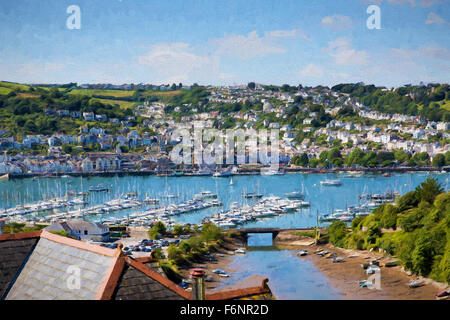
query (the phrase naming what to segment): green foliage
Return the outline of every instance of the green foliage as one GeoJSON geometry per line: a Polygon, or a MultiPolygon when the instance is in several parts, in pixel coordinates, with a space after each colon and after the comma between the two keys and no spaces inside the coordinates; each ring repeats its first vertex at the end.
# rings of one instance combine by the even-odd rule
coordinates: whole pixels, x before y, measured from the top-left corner
{"type": "Polygon", "coordinates": [[[358,98],[363,104],[381,112],[393,114],[397,113],[409,115],[420,115],[432,121],[440,121],[447,118],[450,112],[444,108],[440,107],[439,103],[444,101],[448,95],[449,89],[449,85],[445,84],[429,84],[427,87],[423,86],[404,86],[392,91],[383,91],[384,87],[376,87],[372,85],[365,85],[359,83],[355,84],[338,84],[331,89],[345,93],[350,94],[350,96],[358,98]],[[421,105],[420,111],[417,105],[421,105]]]}
{"type": "Polygon", "coordinates": [[[437,195],[443,192],[443,190],[437,180],[437,179],[430,177],[428,177],[426,181],[420,184],[415,190],[418,198],[421,201],[426,201],[430,203],[432,203],[437,195]]]}
{"type": "Polygon", "coordinates": [[[297,156],[297,155],[292,157],[291,162],[293,164],[297,166],[302,166],[304,167],[308,165],[309,161],[308,155],[305,153],[304,152],[301,156],[297,156]]]}
{"type": "Polygon", "coordinates": [[[396,204],[384,204],[375,209],[368,217],[357,217],[351,222],[352,232],[348,234],[345,223],[336,222],[331,225],[328,230],[330,242],[337,246],[358,249],[381,248],[390,254],[398,257],[405,268],[410,270],[417,274],[429,277],[438,281],[449,282],[450,276],[450,193],[444,193],[436,179],[429,178],[413,191],[409,192],[397,200],[396,204]],[[382,228],[397,230],[390,232],[382,232],[382,228]]]}
{"type": "Polygon", "coordinates": [[[166,233],[166,228],[163,222],[158,221],[148,232],[150,238],[153,239],[158,239],[161,235],[165,235],[166,233]]]}
{"type": "Polygon", "coordinates": [[[68,232],[63,230],[61,231],[50,231],[51,233],[62,236],[67,237],[68,237],[68,232]]]}
{"type": "Polygon", "coordinates": [[[212,223],[203,224],[200,234],[201,239],[206,242],[215,241],[223,238],[224,235],[219,227],[212,223]]]}
{"type": "Polygon", "coordinates": [[[13,223],[6,224],[3,229],[3,231],[6,235],[6,233],[12,234],[10,233],[23,233],[41,230],[47,226],[43,225],[35,225],[31,227],[27,227],[26,224],[22,223],[12,222],[13,223]]]}
{"type": "Polygon", "coordinates": [[[345,238],[347,235],[347,226],[344,222],[340,221],[336,221],[332,223],[328,229],[328,233],[330,242],[334,245],[339,247],[343,247],[345,238]]]}
{"type": "Polygon", "coordinates": [[[184,260],[182,253],[183,253],[182,250],[175,245],[171,244],[168,248],[167,251],[167,255],[168,259],[172,260],[174,263],[178,265],[179,264],[184,260]]]}
{"type": "Polygon", "coordinates": [[[435,166],[444,166],[446,164],[446,160],[444,155],[442,154],[439,154],[435,155],[432,161],[432,165],[435,166]]]}

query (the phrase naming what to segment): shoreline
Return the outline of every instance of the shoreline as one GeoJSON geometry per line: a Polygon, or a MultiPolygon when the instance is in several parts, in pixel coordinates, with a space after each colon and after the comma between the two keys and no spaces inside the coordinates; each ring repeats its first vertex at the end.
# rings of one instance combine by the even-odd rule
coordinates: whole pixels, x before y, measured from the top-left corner
{"type": "Polygon", "coordinates": [[[366,275],[365,271],[361,266],[361,264],[376,260],[383,264],[383,262],[398,260],[389,257],[385,254],[373,251],[345,249],[335,247],[331,244],[314,244],[314,239],[302,236],[295,240],[290,237],[290,239],[276,241],[275,245],[281,248],[295,250],[308,250],[308,254],[296,259],[307,259],[313,262],[320,272],[327,277],[331,286],[338,290],[344,300],[436,300],[435,295],[440,291],[448,287],[446,284],[437,282],[430,279],[414,275],[408,275],[400,265],[389,267],[381,266],[380,290],[376,289],[360,288],[359,281],[368,279],[369,275],[366,275]],[[336,253],[338,257],[344,257],[344,262],[335,263],[330,259],[328,259],[313,253],[318,250],[326,250],[332,253],[336,253]],[[424,285],[417,288],[409,288],[407,284],[412,280],[424,279],[424,285]]]}
{"type": "MultiPolygon", "coordinates": [[[[405,173],[414,172],[429,172],[450,173],[450,166],[445,166],[443,167],[407,167],[365,168],[351,169],[353,168],[334,168],[330,169],[318,168],[303,168],[283,167],[285,174],[294,173],[317,174],[357,172],[367,174],[405,173]]],[[[55,173],[29,173],[19,174],[9,173],[2,175],[9,180],[33,178],[61,178],[62,176],[77,177],[112,177],[117,176],[121,177],[126,176],[153,176],[166,177],[166,174],[163,174],[152,171],[109,171],[105,172],[92,172],[88,173],[82,172],[72,172],[53,174],[55,173]]],[[[188,171],[180,175],[167,174],[167,177],[214,177],[211,175],[206,175],[196,174],[188,171]]],[[[260,175],[260,169],[255,170],[244,170],[237,173],[233,173],[232,176],[260,175]]]]}
{"type": "MultiPolygon", "coordinates": [[[[216,261],[204,261],[192,263],[190,266],[182,267],[179,268],[179,273],[182,277],[186,279],[190,279],[190,270],[194,268],[201,268],[205,270],[207,278],[213,279],[213,281],[205,281],[205,288],[208,293],[219,291],[224,289],[222,280],[223,278],[216,274],[212,273],[212,270],[217,269],[221,269],[228,273],[228,274],[234,272],[229,266],[235,254],[234,251],[238,248],[244,247],[244,246],[239,238],[226,238],[223,245],[219,249],[217,252],[210,253],[216,258],[216,261]]],[[[237,289],[237,287],[233,286],[233,289],[237,289]]]]}
{"type": "MultiPolygon", "coordinates": [[[[312,262],[327,279],[330,286],[337,290],[343,300],[436,300],[435,294],[449,287],[445,284],[436,282],[430,279],[408,274],[401,266],[381,267],[381,290],[365,288],[360,288],[359,281],[367,280],[369,276],[360,265],[375,260],[381,263],[394,260],[384,254],[377,252],[371,252],[364,250],[355,250],[338,248],[330,244],[314,244],[314,239],[304,236],[285,235],[275,241],[273,245],[279,248],[295,251],[302,250],[308,250],[308,255],[301,257],[293,256],[294,259],[306,259],[312,262]],[[314,254],[318,250],[326,250],[345,258],[343,262],[335,263],[330,259],[314,254]],[[424,285],[417,288],[409,288],[407,284],[416,279],[424,279],[424,285]]],[[[180,269],[180,273],[183,277],[188,278],[190,269],[199,267],[204,269],[208,277],[213,278],[214,282],[205,282],[205,288],[209,293],[225,290],[239,289],[260,284],[262,277],[256,274],[241,280],[232,285],[226,285],[220,276],[212,273],[213,269],[222,269],[228,273],[236,272],[230,266],[234,256],[234,249],[244,246],[235,238],[227,241],[223,248],[213,254],[217,259],[216,263],[207,261],[195,264],[185,269],[180,269]]]]}

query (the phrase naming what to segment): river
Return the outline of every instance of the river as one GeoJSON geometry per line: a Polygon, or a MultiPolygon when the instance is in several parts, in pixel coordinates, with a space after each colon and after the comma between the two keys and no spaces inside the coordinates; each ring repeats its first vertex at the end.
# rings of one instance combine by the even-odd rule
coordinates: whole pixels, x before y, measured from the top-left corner
{"type": "MultiPolygon", "coordinates": [[[[181,202],[192,198],[198,192],[208,190],[217,193],[224,205],[222,209],[227,210],[232,202],[246,203],[242,196],[242,192],[255,192],[283,197],[285,193],[303,189],[306,195],[305,200],[311,202],[311,207],[300,211],[249,223],[244,227],[261,227],[298,228],[316,226],[317,220],[316,214],[322,215],[330,213],[332,209],[344,209],[348,206],[358,204],[359,194],[366,193],[383,193],[387,191],[395,191],[403,194],[412,190],[427,178],[428,173],[394,174],[388,178],[380,175],[355,177],[337,176],[333,174],[299,174],[295,173],[281,176],[234,176],[232,186],[229,178],[197,177],[167,177],[145,176],[105,177],[82,178],[78,177],[29,179],[0,181],[0,208],[7,208],[22,203],[28,203],[63,195],[68,191],[87,191],[90,186],[101,184],[112,188],[110,192],[98,193],[89,193],[89,205],[98,204],[121,196],[129,192],[136,192],[141,200],[146,196],[159,198],[165,193],[176,193],[180,195],[174,202],[181,202]],[[343,182],[339,187],[322,187],[319,181],[337,178],[343,182]]],[[[283,250],[272,246],[271,239],[267,240],[264,235],[254,235],[250,238],[248,254],[234,256],[229,268],[235,270],[230,277],[224,280],[220,287],[228,286],[255,274],[270,278],[269,283],[277,299],[340,299],[339,292],[328,284],[328,280],[311,261],[295,257],[293,251],[283,250]]],[[[176,221],[187,223],[199,223],[205,216],[217,212],[220,208],[211,208],[206,210],[175,216],[176,221]]],[[[444,189],[448,190],[449,174],[434,174],[444,189]]],[[[109,215],[118,217],[126,215],[126,210],[109,215]]],[[[102,216],[92,216],[90,220],[100,220],[102,216]]],[[[162,201],[162,205],[169,203],[162,201]]]]}
{"type": "MultiPolygon", "coordinates": [[[[427,173],[394,174],[389,177],[378,175],[355,177],[349,177],[332,174],[306,174],[294,173],[281,176],[234,176],[232,186],[229,178],[199,177],[171,177],[143,176],[103,177],[95,176],[87,178],[76,177],[23,179],[0,181],[0,209],[9,208],[20,204],[34,202],[45,199],[64,196],[67,191],[88,191],[89,187],[102,184],[111,188],[110,192],[89,193],[88,200],[90,205],[99,204],[112,199],[117,198],[130,192],[136,192],[141,200],[147,196],[161,198],[164,193],[175,193],[179,195],[177,199],[167,200],[161,199],[161,205],[182,202],[192,198],[197,193],[207,190],[217,193],[219,198],[224,203],[222,208],[215,207],[173,217],[177,222],[199,224],[203,218],[220,210],[227,210],[232,202],[237,202],[241,205],[252,201],[243,199],[242,192],[256,192],[266,195],[273,195],[283,197],[285,193],[291,192],[297,189],[305,193],[305,200],[310,202],[311,206],[294,213],[286,214],[249,223],[244,227],[262,227],[299,228],[317,226],[317,215],[329,214],[333,209],[344,209],[348,206],[357,205],[360,193],[383,193],[387,191],[396,191],[402,194],[412,190],[427,178],[427,173]],[[342,181],[342,185],[337,187],[331,186],[322,186],[319,181],[338,178],[342,181]]],[[[123,217],[133,211],[128,210],[105,215],[99,215],[86,217],[92,221],[100,221],[104,218],[111,217],[123,217]]],[[[439,180],[444,189],[448,189],[449,173],[431,175],[439,180]]],[[[141,208],[136,210],[143,210],[147,208],[141,208]]],[[[59,209],[63,211],[68,209],[59,209]]]]}

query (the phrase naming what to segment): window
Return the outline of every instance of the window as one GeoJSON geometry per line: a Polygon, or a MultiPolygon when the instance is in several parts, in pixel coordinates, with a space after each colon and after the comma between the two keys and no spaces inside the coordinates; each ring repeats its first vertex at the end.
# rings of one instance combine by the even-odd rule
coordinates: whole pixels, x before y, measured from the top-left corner
{"type": "Polygon", "coordinates": [[[86,230],[84,230],[84,235],[88,235],[88,231],[86,230]]]}

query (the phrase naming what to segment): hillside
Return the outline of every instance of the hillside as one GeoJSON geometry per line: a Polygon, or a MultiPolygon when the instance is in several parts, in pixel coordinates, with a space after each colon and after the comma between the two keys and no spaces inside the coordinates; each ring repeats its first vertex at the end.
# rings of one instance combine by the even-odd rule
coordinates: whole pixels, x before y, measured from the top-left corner
{"type": "Polygon", "coordinates": [[[429,178],[413,191],[407,193],[398,199],[395,204],[384,204],[376,209],[370,216],[355,218],[352,222],[350,231],[344,222],[335,222],[329,227],[328,231],[330,242],[336,246],[351,249],[382,249],[387,253],[398,257],[405,268],[419,275],[425,276],[441,282],[450,282],[450,192],[444,192],[435,179],[429,178]]]}

